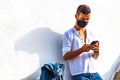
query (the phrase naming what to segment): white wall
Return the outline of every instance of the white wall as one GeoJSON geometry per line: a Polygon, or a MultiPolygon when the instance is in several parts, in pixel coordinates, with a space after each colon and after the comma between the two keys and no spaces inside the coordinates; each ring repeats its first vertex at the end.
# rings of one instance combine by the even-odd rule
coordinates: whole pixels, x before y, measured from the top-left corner
{"type": "Polygon", "coordinates": [[[94,32],[101,42],[101,48],[100,50],[102,54],[101,55],[95,64],[97,66],[96,68],[105,80],[110,80],[111,77],[113,72],[115,71],[117,67],[120,62],[120,47],[119,49],[120,41],[119,35],[120,33],[120,24],[119,19],[120,17],[119,0],[86,0],[51,0],[0,0],[0,80],[37,80],[39,79],[40,71],[41,66],[46,63],[54,62],[59,61],[65,63],[66,66],[65,71],[65,80],[71,80],[68,72],[68,68],[67,63],[63,60],[61,55],[62,41],[62,36],[65,31],[70,28],[74,26],[75,20],[74,16],[76,9],[77,8],[79,4],[85,3],[89,5],[92,9],[92,13],[90,21],[88,26],[86,27],[89,29],[94,32]]]}

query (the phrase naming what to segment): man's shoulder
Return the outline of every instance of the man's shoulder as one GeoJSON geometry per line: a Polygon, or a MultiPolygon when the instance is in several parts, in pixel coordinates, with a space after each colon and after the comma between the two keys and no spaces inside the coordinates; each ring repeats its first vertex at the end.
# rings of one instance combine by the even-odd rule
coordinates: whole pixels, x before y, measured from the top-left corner
{"type": "Polygon", "coordinates": [[[72,28],[71,28],[66,31],[65,30],[65,34],[69,34],[74,32],[75,31],[74,27],[72,28]]]}

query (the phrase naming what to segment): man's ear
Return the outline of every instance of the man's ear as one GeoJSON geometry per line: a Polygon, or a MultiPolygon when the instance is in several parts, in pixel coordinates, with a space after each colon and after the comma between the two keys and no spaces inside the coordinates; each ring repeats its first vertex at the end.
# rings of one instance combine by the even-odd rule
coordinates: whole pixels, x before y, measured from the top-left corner
{"type": "Polygon", "coordinates": [[[75,15],[75,19],[77,19],[78,15],[76,13],[75,15]]]}

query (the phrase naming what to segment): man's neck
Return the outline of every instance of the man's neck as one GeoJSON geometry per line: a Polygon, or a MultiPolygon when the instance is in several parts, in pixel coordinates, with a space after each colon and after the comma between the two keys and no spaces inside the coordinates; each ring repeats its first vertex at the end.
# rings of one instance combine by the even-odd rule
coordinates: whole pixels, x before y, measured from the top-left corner
{"type": "Polygon", "coordinates": [[[87,29],[83,28],[82,28],[77,25],[75,25],[75,29],[78,31],[85,31],[87,29]]]}

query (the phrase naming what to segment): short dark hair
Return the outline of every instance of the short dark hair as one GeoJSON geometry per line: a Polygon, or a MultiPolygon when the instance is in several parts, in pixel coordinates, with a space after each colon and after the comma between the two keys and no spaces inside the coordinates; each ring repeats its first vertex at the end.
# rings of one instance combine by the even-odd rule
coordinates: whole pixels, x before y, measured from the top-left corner
{"type": "Polygon", "coordinates": [[[81,13],[83,14],[87,14],[91,13],[91,10],[88,5],[82,4],[84,5],[79,5],[77,9],[76,14],[80,15],[79,14],[81,13]]]}

